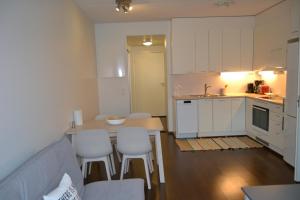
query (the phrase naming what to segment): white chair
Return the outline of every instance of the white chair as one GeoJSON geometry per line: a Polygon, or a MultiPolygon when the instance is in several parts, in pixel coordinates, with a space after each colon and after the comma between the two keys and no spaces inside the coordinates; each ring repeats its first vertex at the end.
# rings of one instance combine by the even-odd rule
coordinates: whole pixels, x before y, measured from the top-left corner
{"type": "Polygon", "coordinates": [[[82,173],[84,177],[86,177],[87,171],[87,164],[92,162],[99,161],[103,161],[105,165],[106,171],[107,176],[108,180],[111,180],[111,176],[110,173],[114,174],[115,172],[115,167],[114,163],[112,146],[110,140],[108,132],[105,130],[83,130],[76,134],[73,138],[73,142],[75,149],[77,155],[81,158],[82,168],[82,173]]]}
{"type": "MultiPolygon", "coordinates": [[[[130,113],[127,118],[132,119],[145,119],[150,118],[153,116],[149,113],[140,112],[136,112],[134,113],[130,113]]],[[[152,152],[148,153],[150,154],[150,159],[153,160],[154,160],[154,157],[152,152]]],[[[151,165],[152,166],[151,168],[153,172],[153,165],[151,161],[151,165]]],[[[152,139],[154,138],[150,138],[152,139]]],[[[150,140],[152,141],[154,140],[150,140]]]]}
{"type": "Polygon", "coordinates": [[[138,112],[136,113],[130,113],[127,118],[132,119],[142,119],[151,118],[152,117],[150,113],[146,113],[138,112]]]}
{"type": "MultiPolygon", "coordinates": [[[[111,138],[111,141],[116,151],[117,157],[119,162],[121,162],[121,156],[119,152],[117,151],[116,144],[116,138],[111,138]]],[[[108,115],[102,114],[98,114],[95,118],[95,120],[105,120],[107,116],[108,115]]]]}
{"type": "Polygon", "coordinates": [[[120,178],[122,181],[125,170],[129,170],[128,169],[129,162],[128,159],[133,159],[138,158],[143,159],[144,163],[145,170],[148,188],[149,189],[151,189],[151,184],[150,180],[149,169],[151,172],[151,167],[149,162],[150,158],[149,159],[149,154],[151,151],[152,147],[150,141],[149,135],[146,129],[141,127],[125,127],[120,129],[117,135],[117,145],[118,151],[122,153],[123,154],[120,178]]]}

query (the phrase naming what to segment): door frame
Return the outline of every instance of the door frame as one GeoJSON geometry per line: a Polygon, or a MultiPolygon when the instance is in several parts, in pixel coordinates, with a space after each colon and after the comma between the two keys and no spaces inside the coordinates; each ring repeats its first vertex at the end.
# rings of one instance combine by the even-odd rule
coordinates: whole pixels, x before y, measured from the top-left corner
{"type": "MultiPolygon", "coordinates": [[[[132,112],[133,108],[133,87],[131,79],[132,79],[132,65],[133,57],[131,48],[138,48],[148,50],[151,48],[152,49],[155,51],[155,49],[159,50],[163,50],[162,51],[164,55],[164,71],[165,89],[164,88],[165,96],[165,103],[164,101],[165,107],[165,114],[167,114],[163,117],[167,117],[168,115],[168,81],[167,71],[166,46],[152,46],[148,47],[142,46],[132,46],[134,47],[127,46],[127,52],[128,70],[129,93],[130,103],[130,112],[132,112]]],[[[156,117],[162,117],[160,116],[153,116],[156,117]]]]}

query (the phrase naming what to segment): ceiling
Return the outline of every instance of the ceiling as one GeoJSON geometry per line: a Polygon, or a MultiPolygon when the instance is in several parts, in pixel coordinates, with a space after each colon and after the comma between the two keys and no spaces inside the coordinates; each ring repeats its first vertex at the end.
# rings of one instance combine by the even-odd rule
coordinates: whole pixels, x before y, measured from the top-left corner
{"type": "Polygon", "coordinates": [[[143,46],[143,43],[144,37],[148,38],[151,37],[152,41],[152,46],[164,46],[165,44],[165,36],[163,35],[153,35],[149,36],[129,36],[127,38],[127,45],[130,46],[143,46]]]}
{"type": "Polygon", "coordinates": [[[285,0],[234,0],[234,4],[228,7],[224,6],[219,7],[214,4],[216,0],[132,0],[133,10],[127,14],[115,11],[115,0],[74,0],[79,6],[95,23],[114,22],[144,21],[168,20],[172,18],[185,17],[197,17],[220,16],[245,16],[254,15],[274,5],[285,0]]]}

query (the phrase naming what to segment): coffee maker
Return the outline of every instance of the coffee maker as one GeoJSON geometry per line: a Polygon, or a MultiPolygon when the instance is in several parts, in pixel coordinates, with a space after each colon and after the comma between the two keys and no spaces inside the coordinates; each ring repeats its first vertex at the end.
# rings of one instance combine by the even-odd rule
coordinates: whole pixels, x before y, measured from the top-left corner
{"type": "Polygon", "coordinates": [[[264,84],[264,81],[262,80],[255,80],[254,83],[255,87],[254,85],[254,93],[259,93],[259,86],[264,84]]]}

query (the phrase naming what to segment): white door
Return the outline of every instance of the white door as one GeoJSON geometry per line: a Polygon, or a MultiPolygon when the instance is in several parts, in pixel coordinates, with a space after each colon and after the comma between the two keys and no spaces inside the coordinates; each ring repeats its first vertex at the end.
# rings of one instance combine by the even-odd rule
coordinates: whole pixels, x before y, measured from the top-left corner
{"type": "Polygon", "coordinates": [[[140,47],[136,47],[131,50],[132,57],[131,58],[131,105],[131,112],[145,112],[150,113],[154,116],[166,116],[166,105],[165,72],[165,68],[164,49],[156,47],[146,47],[148,48],[140,47]]]}

